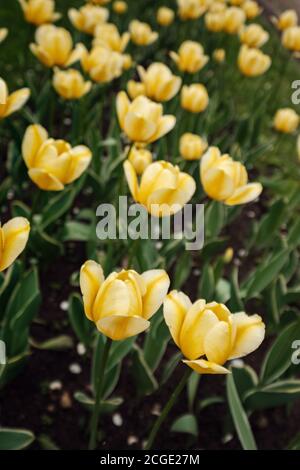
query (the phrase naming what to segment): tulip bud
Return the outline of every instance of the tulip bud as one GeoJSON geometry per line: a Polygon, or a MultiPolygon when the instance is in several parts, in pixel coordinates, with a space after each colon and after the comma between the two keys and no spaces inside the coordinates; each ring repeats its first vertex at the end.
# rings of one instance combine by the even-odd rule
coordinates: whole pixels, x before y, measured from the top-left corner
{"type": "Polygon", "coordinates": [[[32,23],[37,26],[40,25],[53,22],[59,19],[62,16],[58,13],[54,12],[55,6],[54,0],[19,0],[22,9],[24,14],[24,16],[27,22],[32,23]]]}
{"type": "Polygon", "coordinates": [[[100,46],[105,47],[112,50],[120,53],[124,52],[125,49],[128,43],[130,38],[130,33],[126,32],[121,35],[120,34],[117,28],[114,24],[110,23],[104,23],[106,24],[101,24],[95,27],[95,32],[94,30],[95,38],[93,42],[93,46],[100,46]]]}
{"type": "Polygon", "coordinates": [[[62,97],[69,100],[75,99],[79,99],[90,91],[92,84],[90,81],[84,81],[84,79],[80,72],[74,69],[69,69],[65,71],[60,70],[56,68],[54,71],[53,81],[53,85],[58,94],[62,97]]]}
{"type": "Polygon", "coordinates": [[[113,11],[118,14],[123,14],[127,11],[128,7],[127,3],[125,1],[119,0],[117,0],[113,2],[113,11]]]}
{"type": "Polygon", "coordinates": [[[23,88],[10,94],[9,94],[7,86],[5,81],[0,77],[0,120],[6,117],[15,112],[24,106],[30,96],[30,88],[23,88]]]}
{"type": "Polygon", "coordinates": [[[133,68],[134,63],[131,55],[129,54],[124,54],[122,55],[123,61],[123,70],[129,70],[132,66],[133,68]]]}
{"type": "Polygon", "coordinates": [[[215,61],[219,63],[223,63],[225,61],[226,57],[226,51],[223,49],[215,49],[213,53],[213,57],[215,61]]]}
{"type": "Polygon", "coordinates": [[[147,94],[146,93],[145,87],[144,83],[133,81],[135,80],[129,80],[127,84],[127,90],[130,97],[133,101],[136,97],[147,94]]]}
{"type": "Polygon", "coordinates": [[[262,193],[262,185],[259,183],[248,183],[248,176],[246,168],[242,163],[234,161],[229,155],[221,155],[220,150],[216,147],[210,147],[201,160],[200,167],[200,177],[203,188],[207,195],[211,198],[231,206],[247,203],[257,198],[262,193]]]}
{"type": "Polygon", "coordinates": [[[135,270],[123,270],[120,272],[113,272],[105,279],[101,265],[89,259],[81,268],[80,273],[80,286],[83,298],[84,310],[88,319],[94,322],[98,330],[105,335],[113,340],[123,340],[129,337],[134,336],[146,330],[150,325],[150,319],[160,307],[168,291],[170,283],[169,277],[165,271],[158,269],[146,271],[142,274],[138,274],[135,270]]]}
{"type": "Polygon", "coordinates": [[[224,31],[228,33],[229,34],[238,34],[240,30],[244,24],[246,19],[246,16],[244,12],[241,8],[235,7],[230,7],[226,10],[224,20],[224,28],[223,26],[224,31]]]}
{"type": "Polygon", "coordinates": [[[129,154],[128,159],[131,164],[132,164],[137,175],[141,175],[145,170],[152,162],[152,153],[148,150],[144,148],[138,148],[134,146],[133,146],[129,154]]]}
{"type": "Polygon", "coordinates": [[[231,263],[232,260],[234,255],[234,251],[232,247],[228,247],[230,248],[227,248],[223,256],[223,260],[225,264],[227,264],[231,263]]]}
{"type": "Polygon", "coordinates": [[[209,59],[208,56],[204,55],[204,51],[201,44],[193,41],[183,41],[177,53],[170,51],[170,55],[176,64],[180,71],[185,72],[191,73],[195,73],[202,69],[205,66],[209,59]]]}
{"type": "Polygon", "coordinates": [[[207,148],[207,142],[199,136],[191,133],[186,133],[181,136],[180,141],[180,155],[186,160],[199,160],[207,148]]]}
{"type": "Polygon", "coordinates": [[[290,27],[285,29],[283,32],[282,39],[282,43],[285,48],[292,51],[296,52],[300,52],[300,26],[293,26],[295,27],[290,27]]]}
{"type": "Polygon", "coordinates": [[[209,101],[209,97],[206,89],[204,85],[200,84],[193,84],[189,86],[184,84],[181,91],[181,107],[186,110],[193,113],[198,113],[202,112],[207,108],[209,101]]]}
{"type": "Polygon", "coordinates": [[[208,303],[203,299],[197,300],[193,305],[188,296],[183,293],[174,290],[169,293],[164,301],[163,312],[165,320],[174,341],[185,357],[184,363],[200,374],[226,374],[230,371],[223,366],[229,360],[246,356],[257,349],[263,341],[265,334],[265,326],[260,315],[248,315],[243,312],[232,314],[224,304],[213,302],[208,303]]]}
{"type": "Polygon", "coordinates": [[[160,7],[157,12],[157,16],[156,17],[157,21],[160,26],[168,26],[173,23],[175,15],[173,10],[167,7],[160,7]]]}
{"type": "Polygon", "coordinates": [[[118,77],[123,73],[124,61],[124,56],[119,53],[106,48],[102,46],[94,46],[89,53],[83,45],[83,50],[81,60],[81,64],[84,71],[88,73],[93,80],[98,83],[105,83],[109,82],[118,77]]]}
{"type": "Polygon", "coordinates": [[[296,11],[291,9],[283,12],[279,17],[280,18],[273,17],[272,19],[277,28],[282,31],[288,28],[297,26],[298,22],[298,16],[296,11]]]}
{"type": "Polygon", "coordinates": [[[277,131],[290,134],[295,132],[299,125],[300,116],[292,109],[290,108],[282,108],[277,111],[274,118],[274,126],[277,131]]]}
{"type": "Polygon", "coordinates": [[[207,30],[211,31],[212,32],[220,32],[223,30],[225,22],[225,17],[224,12],[208,12],[205,16],[205,23],[207,30]]]}
{"type": "Polygon", "coordinates": [[[254,23],[250,25],[243,28],[240,33],[240,38],[241,42],[245,44],[249,47],[255,48],[259,48],[265,44],[268,41],[269,37],[269,33],[262,28],[259,24],[254,24],[254,23]]]}
{"type": "Polygon", "coordinates": [[[25,218],[21,217],[15,217],[10,220],[2,226],[0,226],[0,238],[1,242],[0,259],[0,272],[1,272],[8,268],[15,260],[21,253],[24,249],[27,243],[29,235],[30,229],[30,225],[29,221],[25,218]]]}
{"type": "Polygon", "coordinates": [[[263,74],[270,68],[271,64],[271,58],[258,49],[254,48],[249,48],[245,45],[242,46],[239,53],[238,60],[238,66],[242,74],[243,74],[249,77],[255,77],[263,74]]]}
{"type": "Polygon", "coordinates": [[[242,8],[245,13],[248,20],[251,20],[255,18],[261,14],[263,10],[262,9],[256,1],[251,0],[247,0],[242,4],[242,8]]]}
{"type": "Polygon", "coordinates": [[[98,6],[88,4],[83,6],[78,10],[74,8],[69,9],[68,14],[70,20],[74,27],[80,31],[88,34],[93,35],[96,27],[98,25],[106,22],[109,15],[109,11],[105,8],[98,6]]]}
{"type": "Polygon", "coordinates": [[[131,37],[132,42],[137,45],[140,46],[146,46],[151,44],[157,40],[158,38],[158,33],[151,30],[151,28],[149,24],[136,20],[132,20],[129,25],[129,30],[131,37]]]}
{"type": "Polygon", "coordinates": [[[146,71],[142,66],[138,66],[138,72],[141,79],[145,87],[145,94],[150,98],[156,101],[168,101],[174,97],[178,92],[181,86],[182,81],[180,77],[173,75],[170,69],[165,65],[161,63],[152,63],[146,71]]]}
{"type": "Polygon", "coordinates": [[[6,28],[0,28],[0,43],[4,41],[8,34],[8,29],[6,28]]]}

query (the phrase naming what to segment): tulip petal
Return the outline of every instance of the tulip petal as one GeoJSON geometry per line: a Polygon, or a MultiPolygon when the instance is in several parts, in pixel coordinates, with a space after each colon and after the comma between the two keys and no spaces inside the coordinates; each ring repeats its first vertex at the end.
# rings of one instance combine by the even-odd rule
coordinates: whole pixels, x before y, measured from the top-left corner
{"type": "Polygon", "coordinates": [[[80,273],[80,288],[83,296],[83,300],[85,313],[89,320],[93,320],[92,309],[98,292],[100,288],[104,281],[104,277],[103,270],[101,265],[92,260],[88,260],[81,268],[80,273]]]}
{"type": "Polygon", "coordinates": [[[190,361],[186,360],[183,360],[183,362],[193,369],[196,372],[200,374],[229,374],[230,372],[229,370],[221,366],[220,365],[203,359],[199,359],[199,360],[190,361]]]}
{"type": "Polygon", "coordinates": [[[83,145],[80,145],[73,148],[69,151],[71,158],[71,163],[67,173],[66,174],[64,181],[67,184],[72,182],[78,178],[82,175],[89,165],[92,157],[92,154],[89,148],[83,145]]]}
{"type": "Polygon", "coordinates": [[[152,317],[161,306],[167,294],[170,284],[170,280],[168,274],[163,270],[158,269],[149,270],[143,273],[141,276],[146,286],[146,292],[143,298],[143,317],[147,320],[152,317]]]}
{"type": "Polygon", "coordinates": [[[105,317],[116,315],[122,315],[128,316],[130,308],[130,299],[131,301],[130,293],[126,284],[126,283],[121,280],[115,278],[116,274],[114,272],[114,276],[107,278],[105,282],[102,285],[96,297],[93,308],[93,317],[95,322],[105,317]]]}
{"type": "Polygon", "coordinates": [[[42,126],[38,124],[34,124],[27,127],[23,140],[22,145],[22,154],[25,162],[28,168],[34,167],[34,161],[37,154],[41,146],[48,138],[48,134],[46,130],[42,126]]]}
{"type": "Polygon", "coordinates": [[[124,170],[126,179],[131,193],[135,201],[138,201],[138,192],[139,194],[138,180],[136,172],[133,166],[129,160],[126,160],[123,165],[124,170]]]}
{"type": "Polygon", "coordinates": [[[155,134],[150,137],[149,143],[153,142],[157,140],[161,137],[165,135],[173,129],[176,123],[176,117],[172,115],[165,115],[160,118],[155,134]]]}
{"type": "Polygon", "coordinates": [[[21,108],[26,102],[29,98],[30,94],[30,89],[28,88],[24,88],[15,92],[8,96],[7,100],[7,104],[5,113],[5,117],[13,113],[21,108]]]}
{"type": "Polygon", "coordinates": [[[150,322],[141,317],[137,316],[131,316],[121,315],[113,315],[108,317],[102,318],[96,323],[97,329],[111,339],[116,341],[125,339],[138,334],[146,330],[150,326],[150,322]]]}
{"type": "Polygon", "coordinates": [[[5,105],[7,101],[8,91],[6,83],[1,77],[0,80],[0,105],[5,105]]]}
{"type": "Polygon", "coordinates": [[[217,324],[210,329],[204,339],[204,350],[208,361],[214,362],[221,365],[225,363],[228,358],[230,353],[231,343],[231,330],[229,324],[223,321],[219,321],[217,324]]]}
{"type": "Polygon", "coordinates": [[[28,174],[31,179],[40,189],[50,191],[59,191],[64,189],[64,185],[54,176],[42,169],[33,168],[28,171],[28,174]]]}
{"type": "Polygon", "coordinates": [[[125,117],[124,122],[124,129],[127,135],[131,141],[136,142],[151,142],[152,137],[156,134],[156,124],[152,121],[146,119],[146,116],[142,116],[130,111],[129,110],[125,117]]]}
{"type": "Polygon", "coordinates": [[[192,304],[188,296],[181,292],[174,290],[167,295],[164,301],[163,306],[163,312],[166,323],[170,331],[172,337],[176,345],[180,347],[179,344],[179,337],[182,325],[185,317],[192,304]]]}
{"type": "Polygon", "coordinates": [[[265,335],[265,326],[262,319],[259,315],[253,315],[249,316],[243,312],[238,312],[240,313],[233,314],[232,317],[233,324],[236,328],[236,337],[234,345],[230,355],[230,359],[242,357],[249,354],[254,351],[259,347],[263,340],[265,335]]]}
{"type": "Polygon", "coordinates": [[[125,117],[128,111],[130,104],[130,102],[126,93],[124,92],[119,92],[116,99],[116,103],[117,113],[120,125],[120,127],[124,130],[125,117]]]}
{"type": "Polygon", "coordinates": [[[233,194],[227,199],[225,201],[226,204],[231,206],[233,205],[244,204],[252,201],[256,199],[261,193],[263,189],[262,185],[259,183],[249,183],[248,185],[242,186],[235,190],[233,194]]]}
{"type": "Polygon", "coordinates": [[[28,240],[30,230],[30,226],[29,222],[26,218],[20,217],[15,217],[9,221],[0,229],[2,232],[2,239],[3,249],[1,253],[0,266],[0,271],[4,270],[12,264],[19,255],[24,249],[28,240]]]}
{"type": "Polygon", "coordinates": [[[211,168],[205,172],[201,179],[202,184],[205,191],[209,197],[218,201],[222,201],[230,197],[233,193],[235,188],[234,185],[234,181],[231,174],[227,173],[226,169],[218,168],[211,168]]]}
{"type": "Polygon", "coordinates": [[[62,64],[66,67],[67,67],[82,59],[85,53],[86,53],[86,49],[84,45],[82,43],[78,43],[70,54],[65,64],[62,64]]]}

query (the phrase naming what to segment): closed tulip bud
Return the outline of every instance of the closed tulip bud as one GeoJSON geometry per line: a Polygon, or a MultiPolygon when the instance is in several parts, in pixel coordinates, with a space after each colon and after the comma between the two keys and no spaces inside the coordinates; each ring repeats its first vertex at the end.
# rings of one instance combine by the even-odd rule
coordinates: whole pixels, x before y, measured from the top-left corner
{"type": "Polygon", "coordinates": [[[145,87],[144,83],[133,81],[135,80],[129,80],[127,84],[127,90],[130,97],[133,100],[139,96],[145,95],[146,93],[145,87]]]}
{"type": "Polygon", "coordinates": [[[246,45],[242,45],[238,57],[238,66],[242,74],[249,77],[254,77],[259,76],[263,74],[270,68],[271,64],[271,58],[258,49],[254,48],[250,48],[246,45]]]}
{"type": "Polygon", "coordinates": [[[81,58],[83,50],[83,46],[79,43],[73,50],[73,43],[71,35],[66,29],[52,25],[42,25],[36,30],[35,39],[36,43],[29,44],[32,52],[45,66],[50,67],[56,66],[65,67],[70,66],[81,58]]]}
{"type": "Polygon", "coordinates": [[[200,70],[205,66],[209,59],[207,55],[204,55],[204,51],[201,44],[193,41],[183,41],[177,53],[170,51],[170,55],[176,64],[179,70],[183,72],[194,73],[198,72],[200,70]]]}
{"type": "Polygon", "coordinates": [[[259,24],[254,24],[244,27],[240,33],[240,41],[250,47],[258,48],[262,46],[268,41],[269,37],[269,33],[262,28],[259,24]]]}
{"type": "Polygon", "coordinates": [[[207,148],[207,142],[199,136],[191,133],[186,133],[181,136],[179,145],[180,149],[180,155],[186,160],[199,160],[207,148]]]}
{"type": "Polygon", "coordinates": [[[4,41],[8,34],[8,29],[6,28],[0,28],[0,43],[4,41]]]}
{"type": "Polygon", "coordinates": [[[223,256],[223,260],[225,264],[227,264],[231,263],[232,260],[234,255],[234,251],[232,247],[228,247],[230,248],[227,248],[223,256]]]}
{"type": "Polygon", "coordinates": [[[106,22],[109,16],[109,11],[105,8],[89,4],[83,6],[78,10],[74,8],[69,9],[68,14],[70,20],[74,27],[80,31],[90,35],[94,34],[95,29],[97,25],[101,24],[106,22]]]}
{"type": "Polygon", "coordinates": [[[149,24],[136,20],[132,20],[129,25],[129,30],[132,42],[137,45],[140,46],[146,46],[151,44],[157,40],[158,38],[158,33],[153,31],[152,30],[149,24]]]}
{"type": "Polygon", "coordinates": [[[146,330],[150,325],[150,319],[160,307],[168,291],[170,283],[169,277],[165,271],[158,269],[146,271],[142,274],[138,274],[135,270],[123,270],[120,272],[113,272],[105,279],[101,265],[89,259],[81,268],[80,273],[80,286],[83,298],[84,310],[88,319],[94,322],[98,330],[105,335],[113,340],[122,340],[140,333],[146,330]]]}
{"type": "Polygon", "coordinates": [[[292,9],[283,12],[278,18],[272,16],[272,20],[278,29],[281,31],[291,27],[297,26],[298,22],[298,16],[296,11],[292,9]]]}
{"type": "Polygon", "coordinates": [[[124,63],[124,59],[123,55],[117,52],[109,50],[105,47],[97,46],[92,48],[90,52],[89,52],[84,48],[81,60],[81,64],[85,73],[86,71],[93,80],[98,83],[105,83],[109,82],[118,77],[122,75],[124,63]]]}
{"type": "Polygon", "coordinates": [[[10,94],[9,94],[7,86],[5,81],[0,77],[0,120],[6,117],[15,112],[24,106],[30,96],[30,88],[23,88],[10,94]]]}
{"type": "Polygon", "coordinates": [[[46,130],[40,125],[35,124],[29,126],[25,133],[22,144],[22,152],[23,158],[28,169],[28,174],[31,179],[40,189],[50,191],[58,191],[63,190],[65,185],[77,180],[87,168],[91,160],[92,155],[89,149],[83,145],[79,145],[73,148],[66,142],[62,140],[56,140],[49,138],[46,130]]]}
{"type": "Polygon", "coordinates": [[[206,89],[204,85],[200,84],[193,84],[189,86],[187,85],[183,85],[181,92],[181,107],[186,110],[193,113],[199,113],[204,111],[207,107],[209,103],[209,97],[206,89]]]}
{"type": "Polygon", "coordinates": [[[160,7],[157,11],[157,13],[156,18],[159,25],[164,26],[168,26],[173,23],[175,15],[174,11],[171,9],[167,7],[160,7]]]}
{"type": "Polygon", "coordinates": [[[280,132],[289,134],[294,133],[297,129],[299,125],[300,116],[292,109],[290,108],[282,108],[277,111],[274,118],[274,126],[276,130],[280,132]]]}
{"type": "Polygon", "coordinates": [[[129,188],[134,200],[138,203],[145,207],[150,214],[156,217],[170,216],[181,210],[186,203],[191,199],[196,189],[196,185],[194,179],[187,173],[181,172],[179,168],[166,161],[158,161],[148,165],[142,176],[139,184],[137,174],[132,164],[127,160],[124,164],[124,169],[129,188]]]}
{"type": "Polygon", "coordinates": [[[179,17],[183,20],[191,20],[196,19],[200,17],[204,14],[208,7],[208,3],[207,0],[177,0],[178,6],[178,11],[179,17]]]}
{"type": "Polygon", "coordinates": [[[126,32],[121,35],[120,34],[117,28],[114,24],[110,23],[107,23],[99,25],[95,28],[95,38],[93,42],[93,46],[102,46],[117,52],[122,53],[125,49],[128,43],[130,38],[130,33],[126,32]]]}
{"type": "Polygon", "coordinates": [[[224,12],[208,12],[205,16],[205,25],[207,29],[208,30],[212,32],[220,32],[223,30],[225,22],[225,17],[224,12]]]}
{"type": "Polygon", "coordinates": [[[27,243],[29,235],[30,229],[30,225],[29,221],[25,218],[21,217],[15,217],[10,220],[2,226],[0,226],[0,238],[1,242],[0,259],[0,270],[1,272],[8,268],[23,251],[27,243]]]}
{"type": "Polygon", "coordinates": [[[208,303],[203,299],[198,300],[192,304],[188,296],[182,292],[172,291],[165,298],[163,310],[165,320],[174,341],[185,357],[184,363],[200,374],[226,374],[230,371],[223,366],[229,360],[244,357],[257,349],[263,341],[265,334],[265,326],[260,315],[248,315],[243,312],[232,314],[224,304],[213,302],[208,303]]]}
{"type": "Polygon", "coordinates": [[[154,102],[144,96],[139,96],[130,102],[126,93],[124,92],[118,92],[116,103],[117,107],[117,113],[121,129],[125,132],[129,139],[134,142],[145,143],[150,143],[155,141],[172,130],[176,122],[176,118],[171,115],[167,115],[163,116],[163,109],[162,105],[154,102]]]}
{"type": "Polygon", "coordinates": [[[113,11],[118,14],[123,14],[127,12],[128,6],[126,2],[121,0],[117,0],[113,2],[113,11]]]}
{"type": "Polygon", "coordinates": [[[244,12],[241,8],[237,7],[229,7],[226,11],[224,17],[224,26],[223,28],[226,33],[231,34],[238,34],[245,22],[246,18],[246,16],[244,12]]]}
{"type": "Polygon", "coordinates": [[[300,52],[300,26],[293,26],[295,27],[290,27],[284,30],[282,37],[282,43],[285,48],[294,52],[300,52]]]}
{"type": "Polygon", "coordinates": [[[255,18],[261,14],[263,10],[262,9],[256,1],[251,0],[247,0],[243,3],[242,8],[245,13],[248,20],[251,20],[255,18]]]}
{"type": "Polygon", "coordinates": [[[69,100],[78,99],[85,95],[90,91],[92,84],[90,81],[85,81],[83,77],[80,72],[74,69],[69,69],[65,71],[60,70],[56,68],[54,72],[53,81],[53,85],[58,94],[62,97],[69,100]]]}
{"type": "Polygon", "coordinates": [[[134,62],[132,56],[129,54],[122,54],[123,62],[123,70],[129,70],[132,66],[133,68],[134,62]]]}
{"type": "Polygon", "coordinates": [[[213,58],[216,62],[221,63],[223,63],[225,61],[226,57],[226,51],[223,49],[215,49],[213,52],[213,58]]]}
{"type": "Polygon", "coordinates": [[[40,25],[53,22],[59,19],[61,16],[60,14],[55,12],[55,4],[54,0],[19,0],[19,2],[23,11],[26,21],[35,25],[40,25]]]}
{"type": "Polygon", "coordinates": [[[152,99],[156,101],[163,102],[168,101],[174,97],[178,92],[181,86],[182,81],[180,77],[173,75],[171,71],[167,66],[162,63],[152,63],[146,71],[142,66],[138,66],[138,72],[142,82],[145,86],[145,91],[147,96],[152,99]]]}
{"type": "Polygon", "coordinates": [[[141,175],[145,170],[152,162],[152,153],[148,150],[144,148],[138,148],[134,146],[133,146],[129,154],[128,159],[129,161],[132,165],[137,175],[141,175]]]}
{"type": "Polygon", "coordinates": [[[231,206],[247,203],[257,198],[262,193],[262,185],[259,183],[248,183],[248,176],[246,168],[242,163],[234,161],[229,155],[221,155],[220,150],[216,147],[210,147],[201,160],[200,167],[200,176],[203,189],[210,198],[224,203],[231,206]]]}

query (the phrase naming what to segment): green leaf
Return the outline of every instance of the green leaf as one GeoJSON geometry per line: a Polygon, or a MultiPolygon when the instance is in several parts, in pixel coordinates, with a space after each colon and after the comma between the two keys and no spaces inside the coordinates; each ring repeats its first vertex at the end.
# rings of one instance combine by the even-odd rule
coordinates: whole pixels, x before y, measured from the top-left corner
{"type": "Polygon", "coordinates": [[[167,382],[168,380],[169,379],[182,358],[182,353],[179,351],[172,355],[171,357],[166,363],[163,369],[160,382],[161,385],[167,382]]]}
{"type": "Polygon", "coordinates": [[[69,209],[73,202],[74,198],[76,194],[74,189],[71,185],[70,187],[66,189],[51,199],[44,209],[42,215],[42,220],[40,226],[41,231],[45,230],[47,227],[58,219],[69,209]]]}
{"type": "Polygon", "coordinates": [[[230,298],[231,288],[230,284],[226,279],[222,278],[217,282],[216,289],[216,295],[215,293],[216,299],[217,301],[223,303],[227,303],[227,302],[230,298]]]}
{"type": "Polygon", "coordinates": [[[62,235],[62,239],[65,241],[84,241],[82,242],[88,241],[91,237],[91,224],[85,224],[80,222],[74,221],[67,221],[64,226],[63,232],[62,235]]]}
{"type": "Polygon", "coordinates": [[[253,410],[271,408],[286,405],[300,398],[300,380],[285,380],[276,382],[265,386],[259,387],[255,390],[249,391],[245,398],[245,402],[248,408],[253,410]]]}
{"type": "Polygon", "coordinates": [[[136,345],[134,345],[133,359],[133,363],[132,370],[133,376],[136,383],[138,394],[143,395],[151,393],[158,388],[158,384],[151,370],[146,361],[142,350],[136,345]]]}
{"type": "Polygon", "coordinates": [[[147,332],[143,350],[145,359],[153,373],[157,368],[165,352],[170,336],[169,330],[165,323],[164,318],[160,310],[154,317],[151,322],[151,327],[148,332],[147,332]]]}
{"type": "Polygon", "coordinates": [[[178,418],[174,421],[171,427],[171,432],[176,432],[190,434],[196,437],[198,436],[198,428],[197,421],[194,415],[192,414],[184,414],[178,418]]]}
{"type": "MultiPolygon", "coordinates": [[[[123,398],[119,397],[115,397],[108,400],[105,400],[101,401],[100,413],[103,414],[110,414],[116,409],[123,403],[123,398]]],[[[95,404],[95,400],[91,397],[82,392],[78,392],[80,391],[74,393],[74,398],[80,403],[87,409],[90,411],[92,410],[95,404]]]]}
{"type": "Polygon", "coordinates": [[[88,348],[91,344],[93,335],[95,327],[92,322],[88,320],[84,312],[81,296],[76,293],[72,293],[69,298],[69,303],[68,312],[71,325],[74,331],[80,342],[82,342],[88,348]]]}
{"type": "Polygon", "coordinates": [[[188,380],[187,386],[187,390],[188,400],[189,410],[193,410],[194,403],[196,396],[201,375],[196,373],[192,373],[188,380]]]}
{"type": "Polygon", "coordinates": [[[133,346],[134,340],[135,342],[135,337],[130,337],[130,338],[120,341],[114,341],[110,349],[108,361],[107,366],[107,371],[111,370],[113,368],[125,358],[126,356],[131,350],[133,346]]]}
{"type": "Polygon", "coordinates": [[[211,201],[208,208],[205,212],[205,220],[206,238],[213,238],[218,236],[225,222],[225,209],[223,204],[219,202],[215,201],[211,201]]]}
{"type": "Polygon", "coordinates": [[[208,301],[213,298],[214,291],[215,287],[214,275],[214,271],[211,265],[212,264],[207,263],[203,267],[200,279],[199,287],[198,292],[198,296],[207,299],[208,301]]]}
{"type": "Polygon", "coordinates": [[[188,278],[190,274],[192,267],[192,263],[191,254],[188,250],[182,253],[182,254],[176,262],[176,267],[175,272],[173,278],[173,285],[174,289],[180,289],[185,282],[188,278]]]}
{"type": "Polygon", "coordinates": [[[231,273],[230,280],[230,297],[229,306],[231,311],[234,312],[244,311],[244,305],[242,301],[242,294],[239,287],[238,274],[238,267],[234,266],[231,273]]]}
{"type": "Polygon", "coordinates": [[[34,441],[35,437],[33,433],[27,430],[22,429],[6,428],[0,428],[0,450],[19,450],[23,449],[27,447],[34,441]]]}
{"type": "Polygon", "coordinates": [[[255,244],[260,246],[264,246],[272,242],[273,238],[272,236],[279,228],[282,222],[283,216],[285,213],[286,205],[281,199],[272,204],[270,211],[261,219],[256,237],[255,244]]]}
{"type": "Polygon", "coordinates": [[[70,336],[66,335],[62,335],[46,340],[42,342],[38,342],[32,339],[31,338],[30,342],[34,348],[38,349],[43,350],[48,350],[59,351],[69,349],[73,347],[73,340],[70,336]]]}

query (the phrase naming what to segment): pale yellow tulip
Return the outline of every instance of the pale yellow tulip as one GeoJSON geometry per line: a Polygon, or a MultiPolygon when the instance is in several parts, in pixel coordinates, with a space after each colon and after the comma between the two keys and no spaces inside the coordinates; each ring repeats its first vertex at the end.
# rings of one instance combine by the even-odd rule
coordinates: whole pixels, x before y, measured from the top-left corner
{"type": "Polygon", "coordinates": [[[259,24],[255,24],[253,23],[247,26],[246,26],[241,30],[240,34],[240,38],[241,42],[245,44],[249,47],[259,48],[263,46],[269,39],[269,33],[265,30],[259,24]]]}
{"type": "Polygon", "coordinates": [[[277,18],[272,16],[272,19],[277,28],[281,31],[291,27],[297,26],[298,22],[298,15],[296,11],[292,9],[290,9],[285,11],[277,18]]]}
{"type": "Polygon", "coordinates": [[[146,95],[146,91],[144,83],[135,81],[133,80],[129,80],[127,84],[127,90],[130,97],[133,101],[136,97],[143,95],[146,95]]]}
{"type": "Polygon", "coordinates": [[[1,272],[9,267],[21,253],[24,249],[27,243],[29,235],[30,229],[30,225],[29,221],[25,218],[21,217],[15,217],[10,220],[2,226],[0,226],[0,270],[1,272]]]}
{"type": "Polygon", "coordinates": [[[78,99],[85,95],[90,91],[92,84],[90,81],[85,81],[83,77],[79,71],[74,69],[60,70],[56,68],[54,71],[53,80],[53,85],[58,94],[62,97],[69,100],[78,99]]]}
{"type": "Polygon", "coordinates": [[[6,28],[0,28],[0,43],[4,41],[8,34],[8,29],[6,28]]]}
{"type": "Polygon", "coordinates": [[[244,24],[246,19],[246,15],[242,9],[238,7],[230,7],[225,11],[224,18],[224,24],[223,29],[226,33],[231,34],[238,34],[244,24]]]}
{"type": "Polygon", "coordinates": [[[181,136],[179,145],[180,151],[180,155],[186,160],[199,160],[202,156],[208,146],[207,141],[202,138],[198,135],[187,132],[181,136]]]}
{"type": "Polygon", "coordinates": [[[167,7],[160,7],[157,11],[156,17],[157,21],[160,26],[168,26],[173,23],[175,15],[174,11],[171,9],[167,7]]]}
{"type": "Polygon", "coordinates": [[[193,84],[189,86],[187,85],[183,85],[181,92],[181,107],[186,110],[193,113],[199,113],[204,111],[207,107],[209,103],[209,98],[207,90],[205,86],[201,84],[193,84]]]}
{"type": "Polygon", "coordinates": [[[252,0],[247,0],[242,4],[242,8],[245,13],[248,20],[251,20],[255,18],[260,15],[263,11],[263,10],[256,1],[252,0]]]}
{"type": "Polygon", "coordinates": [[[238,66],[242,74],[249,77],[254,77],[259,76],[265,73],[270,67],[272,62],[270,56],[266,55],[260,50],[256,48],[250,48],[245,44],[241,46],[240,51],[238,57],[238,66]]]}
{"type": "Polygon", "coordinates": [[[170,55],[176,64],[179,70],[183,72],[194,73],[198,72],[200,70],[205,66],[209,59],[209,57],[204,54],[204,50],[201,44],[193,41],[183,41],[177,53],[170,51],[170,55]]]}
{"type": "Polygon", "coordinates": [[[69,9],[68,14],[70,20],[74,27],[80,31],[89,34],[93,35],[97,25],[104,23],[108,20],[109,15],[109,11],[105,8],[89,4],[83,6],[78,10],[74,8],[69,9]]]}
{"type": "Polygon", "coordinates": [[[93,42],[93,46],[102,46],[117,52],[123,53],[130,39],[130,35],[129,32],[124,32],[121,36],[117,28],[114,24],[110,23],[107,23],[99,25],[95,28],[95,38],[93,42]]]}
{"type": "Polygon", "coordinates": [[[178,6],[178,11],[179,17],[183,20],[189,20],[196,19],[202,16],[206,11],[208,7],[208,3],[210,3],[206,0],[177,0],[178,6]]]}
{"type": "Polygon", "coordinates": [[[299,126],[300,118],[296,111],[291,108],[282,108],[277,111],[274,118],[274,127],[277,131],[290,134],[295,132],[299,126]]]}
{"type": "Polygon", "coordinates": [[[138,72],[141,80],[145,87],[145,94],[150,98],[156,101],[163,102],[168,101],[174,97],[178,92],[181,86],[182,81],[180,77],[173,75],[171,70],[167,66],[162,63],[152,63],[146,71],[142,66],[138,66],[138,72]]]}
{"type": "Polygon", "coordinates": [[[213,58],[216,62],[221,63],[223,63],[225,61],[226,57],[226,52],[225,50],[221,48],[222,49],[215,49],[213,52],[213,58]]]}
{"type": "Polygon", "coordinates": [[[205,25],[207,29],[208,30],[212,32],[219,32],[223,31],[225,22],[225,17],[224,12],[208,12],[205,16],[205,25]]]}
{"type": "Polygon", "coordinates": [[[121,0],[117,0],[113,2],[113,6],[112,7],[114,12],[118,14],[123,14],[127,11],[128,7],[127,3],[125,1],[121,0]]]}
{"type": "Polygon", "coordinates": [[[93,47],[90,52],[83,46],[83,52],[81,58],[81,64],[84,71],[88,73],[91,78],[96,82],[101,83],[109,82],[118,77],[123,73],[124,61],[124,56],[117,52],[111,50],[106,47],[100,46],[93,47]]]}
{"type": "Polygon", "coordinates": [[[282,39],[282,43],[285,48],[294,52],[300,52],[300,26],[293,26],[295,27],[290,27],[286,28],[283,32],[282,39]]]}
{"type": "Polygon", "coordinates": [[[54,0],[18,0],[20,4],[24,14],[24,16],[27,22],[32,23],[37,26],[47,23],[51,23],[57,20],[61,17],[61,14],[55,12],[55,4],[54,0]]]}
{"type": "Polygon", "coordinates": [[[152,162],[152,153],[148,150],[144,148],[138,148],[135,146],[133,146],[130,151],[128,158],[129,162],[132,164],[137,175],[141,175],[145,170],[152,162]]]}
{"type": "Polygon", "coordinates": [[[146,46],[151,44],[157,40],[158,38],[158,33],[153,31],[152,30],[149,24],[136,20],[132,20],[129,25],[129,30],[131,38],[131,41],[135,44],[139,46],[146,46]]]}
{"type": "Polygon", "coordinates": [[[23,88],[10,94],[9,94],[7,85],[5,81],[0,77],[0,120],[6,117],[15,112],[24,106],[30,96],[30,88],[23,88]]]}

